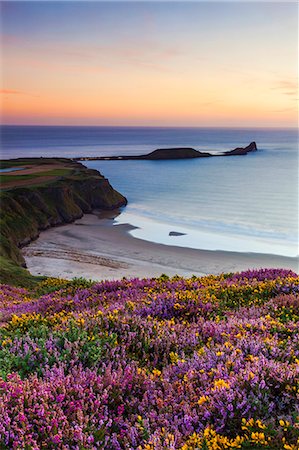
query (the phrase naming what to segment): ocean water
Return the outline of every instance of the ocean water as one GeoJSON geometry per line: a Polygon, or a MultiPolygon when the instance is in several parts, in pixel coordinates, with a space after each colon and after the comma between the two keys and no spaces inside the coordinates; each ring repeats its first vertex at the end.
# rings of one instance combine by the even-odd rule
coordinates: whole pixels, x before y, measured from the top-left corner
{"type": "Polygon", "coordinates": [[[142,154],[162,147],[191,146],[196,149],[215,153],[246,145],[255,140],[259,151],[243,156],[165,161],[84,161],[85,166],[97,169],[110,180],[111,184],[128,198],[128,205],[116,219],[115,224],[129,223],[136,228],[130,232],[134,237],[164,244],[212,250],[276,254],[287,256],[298,256],[298,135],[295,129],[236,129],[202,128],[92,127],[38,127],[2,126],[1,131],[1,157],[5,159],[26,156],[62,156],[66,157],[127,155],[142,154]],[[168,235],[172,232],[182,234],[168,235]]]}

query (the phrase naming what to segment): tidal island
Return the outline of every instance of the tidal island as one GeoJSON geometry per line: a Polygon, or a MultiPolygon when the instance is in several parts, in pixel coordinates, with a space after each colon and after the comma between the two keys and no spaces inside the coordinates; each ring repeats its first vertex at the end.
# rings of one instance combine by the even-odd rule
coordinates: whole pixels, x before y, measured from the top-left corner
{"type": "Polygon", "coordinates": [[[154,150],[154,151],[144,155],[131,155],[96,157],[79,157],[72,159],[75,161],[81,161],[100,160],[104,161],[119,160],[167,160],[186,159],[205,158],[210,157],[233,156],[237,156],[246,155],[251,152],[257,151],[257,147],[255,142],[251,142],[248,146],[244,147],[238,147],[232,150],[227,151],[215,154],[199,151],[193,148],[187,147],[162,148],[154,150]]]}

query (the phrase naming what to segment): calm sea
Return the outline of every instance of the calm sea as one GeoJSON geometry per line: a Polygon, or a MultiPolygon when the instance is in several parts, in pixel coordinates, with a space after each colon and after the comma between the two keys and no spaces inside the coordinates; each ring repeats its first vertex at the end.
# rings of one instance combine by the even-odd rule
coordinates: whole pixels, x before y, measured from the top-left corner
{"type": "Polygon", "coordinates": [[[128,198],[129,204],[116,219],[116,223],[129,223],[137,228],[131,232],[135,237],[161,243],[202,249],[265,253],[292,256],[298,255],[298,135],[295,129],[237,129],[203,128],[93,127],[44,127],[2,126],[1,131],[1,157],[6,159],[27,156],[62,156],[67,157],[142,154],[162,147],[191,146],[196,149],[213,152],[224,151],[256,141],[258,151],[249,155],[221,158],[168,161],[95,161],[83,162],[86,166],[97,169],[109,179],[112,185],[128,198]],[[183,234],[173,236],[171,232],[183,234]]]}

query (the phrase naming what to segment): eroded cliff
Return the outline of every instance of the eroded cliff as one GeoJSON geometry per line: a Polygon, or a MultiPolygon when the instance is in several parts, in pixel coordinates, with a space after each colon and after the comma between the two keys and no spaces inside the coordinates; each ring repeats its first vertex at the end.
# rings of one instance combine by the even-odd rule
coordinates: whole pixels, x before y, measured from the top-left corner
{"type": "Polygon", "coordinates": [[[0,256],[7,259],[16,264],[24,266],[25,262],[19,249],[31,241],[37,238],[41,230],[45,230],[49,227],[71,222],[81,217],[85,213],[90,213],[94,209],[102,209],[109,210],[124,206],[127,202],[126,198],[114,189],[110,184],[108,180],[95,170],[88,169],[79,163],[64,159],[43,159],[39,159],[2,161],[1,166],[22,168],[22,170],[12,171],[1,175],[2,180],[0,197],[1,205],[0,238],[0,256]]]}

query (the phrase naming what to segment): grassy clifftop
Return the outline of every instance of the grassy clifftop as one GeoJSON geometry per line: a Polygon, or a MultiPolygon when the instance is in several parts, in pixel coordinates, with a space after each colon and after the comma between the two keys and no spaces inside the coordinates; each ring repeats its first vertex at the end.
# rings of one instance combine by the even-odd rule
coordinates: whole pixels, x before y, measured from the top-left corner
{"type": "Polygon", "coordinates": [[[37,238],[41,230],[61,224],[71,222],[79,218],[85,213],[91,212],[94,208],[105,209],[113,209],[125,205],[127,201],[121,194],[113,189],[108,180],[95,170],[88,169],[81,164],[68,159],[52,158],[32,158],[3,161],[0,162],[1,169],[15,169],[1,174],[1,188],[0,195],[1,209],[0,232],[0,255],[1,259],[0,276],[1,281],[14,283],[12,271],[13,267],[17,272],[17,279],[22,278],[22,273],[26,277],[29,273],[21,268],[25,263],[19,248],[37,238]]]}

